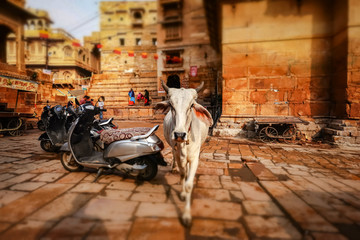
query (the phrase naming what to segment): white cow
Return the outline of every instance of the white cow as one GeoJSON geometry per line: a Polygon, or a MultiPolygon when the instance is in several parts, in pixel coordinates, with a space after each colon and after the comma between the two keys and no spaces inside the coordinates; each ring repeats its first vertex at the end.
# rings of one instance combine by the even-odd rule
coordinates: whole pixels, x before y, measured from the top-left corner
{"type": "Polygon", "coordinates": [[[209,112],[202,106],[195,101],[197,98],[197,92],[199,92],[204,85],[203,81],[197,89],[171,88],[167,87],[161,79],[163,87],[167,93],[169,98],[168,100],[156,104],[155,109],[160,109],[164,111],[170,109],[164,119],[164,135],[168,143],[172,148],[174,159],[179,167],[182,186],[181,199],[186,201],[184,212],[182,218],[184,225],[190,225],[192,217],[190,205],[194,179],[198,165],[201,145],[205,142],[208,132],[209,127],[214,123],[209,112]]]}

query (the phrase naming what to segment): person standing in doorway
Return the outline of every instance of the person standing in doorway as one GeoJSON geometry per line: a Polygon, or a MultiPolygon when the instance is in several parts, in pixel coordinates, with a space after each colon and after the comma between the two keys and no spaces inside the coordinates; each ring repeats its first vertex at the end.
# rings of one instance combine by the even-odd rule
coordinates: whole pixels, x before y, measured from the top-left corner
{"type": "Polygon", "coordinates": [[[135,94],[132,88],[131,89],[128,94],[130,98],[129,102],[129,106],[132,105],[136,104],[135,103],[135,94]]]}

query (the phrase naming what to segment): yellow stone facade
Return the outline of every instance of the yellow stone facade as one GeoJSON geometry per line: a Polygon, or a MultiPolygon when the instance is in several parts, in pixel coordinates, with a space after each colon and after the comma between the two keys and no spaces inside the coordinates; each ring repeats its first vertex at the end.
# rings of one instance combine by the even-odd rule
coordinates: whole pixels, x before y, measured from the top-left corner
{"type": "MultiPolygon", "coordinates": [[[[88,48],[80,46],[73,46],[74,37],[62,29],[51,28],[52,21],[46,11],[33,9],[28,10],[39,17],[36,19],[29,19],[25,25],[24,35],[26,40],[25,43],[25,63],[27,68],[39,71],[46,69],[51,70],[53,83],[56,85],[70,86],[70,89],[73,88],[77,89],[84,85],[88,85],[93,71],[96,74],[99,70],[99,56],[96,55],[97,49],[92,46],[88,48]],[[47,31],[48,38],[41,38],[40,34],[47,31]]],[[[7,63],[11,64],[15,64],[16,53],[15,50],[15,39],[13,34],[8,36],[7,51],[7,63]]]]}
{"type": "Polygon", "coordinates": [[[157,36],[156,30],[157,14],[156,1],[110,2],[105,1],[100,3],[100,32],[94,33],[89,37],[85,37],[85,45],[97,44],[101,44],[101,70],[103,73],[118,72],[127,72],[156,71],[156,61],[153,56],[156,52],[157,36]],[[134,52],[134,56],[129,56],[129,52],[134,52]],[[146,58],[144,58],[142,53],[146,53],[146,58]],[[114,53],[115,49],[119,53],[114,53]]]}

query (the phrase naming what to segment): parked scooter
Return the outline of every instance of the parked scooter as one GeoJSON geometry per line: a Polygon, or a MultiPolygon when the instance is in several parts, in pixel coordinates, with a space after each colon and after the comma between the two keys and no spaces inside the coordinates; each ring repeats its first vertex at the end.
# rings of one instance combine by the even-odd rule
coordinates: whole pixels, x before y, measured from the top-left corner
{"type": "Polygon", "coordinates": [[[59,150],[63,144],[66,139],[66,130],[65,126],[67,121],[71,121],[71,117],[67,118],[64,108],[61,105],[57,105],[47,110],[46,111],[44,107],[44,110],[41,117],[45,127],[45,132],[39,137],[40,145],[42,149],[48,152],[55,152],[59,150]]]}
{"type": "MultiPolygon", "coordinates": [[[[94,181],[95,182],[104,169],[115,169],[127,174],[138,178],[142,180],[151,180],[156,176],[158,169],[158,165],[167,166],[160,152],[164,147],[163,142],[153,133],[160,127],[157,125],[142,135],[133,136],[129,134],[127,138],[124,134],[122,140],[115,139],[104,141],[104,149],[101,151],[94,150],[94,144],[91,138],[91,129],[93,121],[95,115],[99,113],[103,109],[90,105],[81,105],[84,109],[77,119],[73,123],[69,130],[68,138],[68,142],[63,145],[61,149],[61,162],[64,168],[71,172],[79,171],[84,167],[93,168],[98,169],[97,175],[94,181]]],[[[123,128],[118,130],[106,130],[101,133],[103,138],[107,133],[110,137],[112,133],[124,131],[123,128]]]]}
{"type": "Polygon", "coordinates": [[[49,101],[47,101],[47,105],[43,108],[43,112],[42,112],[40,120],[37,122],[37,126],[39,130],[44,131],[45,131],[45,123],[43,119],[43,118],[47,118],[49,110],[50,110],[51,106],[49,105],[49,101]]]}

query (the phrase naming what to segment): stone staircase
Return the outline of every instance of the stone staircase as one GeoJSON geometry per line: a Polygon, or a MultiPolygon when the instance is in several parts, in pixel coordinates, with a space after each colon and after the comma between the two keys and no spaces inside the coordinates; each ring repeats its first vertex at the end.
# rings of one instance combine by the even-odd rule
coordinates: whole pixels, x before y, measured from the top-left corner
{"type": "Polygon", "coordinates": [[[323,129],[324,136],[327,140],[336,144],[343,145],[349,145],[360,144],[360,124],[358,120],[346,120],[334,119],[329,123],[327,127],[323,129]]]}
{"type": "Polygon", "coordinates": [[[151,106],[144,106],[144,101],[138,102],[136,100],[136,106],[128,106],[128,99],[129,101],[128,93],[131,88],[133,89],[136,96],[140,91],[143,95],[146,88],[149,92],[151,101],[152,104],[161,101],[163,98],[158,96],[157,87],[157,75],[155,71],[153,72],[139,73],[136,77],[134,73],[99,74],[93,75],[91,82],[91,85],[87,93],[95,101],[95,103],[100,96],[105,96],[105,107],[108,111],[104,113],[104,118],[113,117],[118,120],[155,120],[163,118],[162,114],[154,114],[154,111],[151,106]]]}

